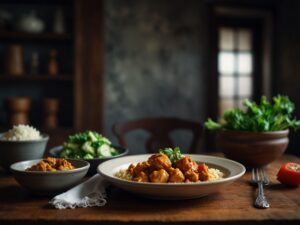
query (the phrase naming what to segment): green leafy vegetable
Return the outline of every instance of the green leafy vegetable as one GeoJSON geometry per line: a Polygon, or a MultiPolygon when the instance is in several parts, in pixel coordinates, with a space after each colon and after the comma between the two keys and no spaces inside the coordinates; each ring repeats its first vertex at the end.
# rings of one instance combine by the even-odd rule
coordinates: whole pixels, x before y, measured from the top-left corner
{"type": "Polygon", "coordinates": [[[174,149],[170,148],[160,149],[159,152],[164,154],[168,156],[171,162],[174,163],[179,160],[183,157],[182,155],[179,147],[175,147],[174,149]]]}
{"type": "Polygon", "coordinates": [[[61,153],[60,152],[60,157],[65,158],[75,158],[77,159],[82,158],[84,159],[101,158],[114,156],[120,154],[116,149],[112,147],[111,142],[106,138],[100,134],[94,131],[87,131],[79,133],[69,136],[68,140],[63,144],[63,149],[61,153]]]}
{"type": "Polygon", "coordinates": [[[273,97],[273,101],[269,102],[265,96],[262,96],[259,105],[255,102],[248,99],[244,101],[245,110],[244,111],[240,109],[236,108],[225,111],[222,120],[225,122],[221,123],[216,122],[209,118],[205,123],[205,127],[210,130],[219,130],[224,129],[228,130],[251,131],[259,132],[276,131],[288,129],[288,128],[296,130],[300,128],[300,120],[296,120],[296,118],[292,117],[292,112],[293,114],[295,108],[294,103],[291,102],[287,96],[276,95],[278,96],[273,97]]]}

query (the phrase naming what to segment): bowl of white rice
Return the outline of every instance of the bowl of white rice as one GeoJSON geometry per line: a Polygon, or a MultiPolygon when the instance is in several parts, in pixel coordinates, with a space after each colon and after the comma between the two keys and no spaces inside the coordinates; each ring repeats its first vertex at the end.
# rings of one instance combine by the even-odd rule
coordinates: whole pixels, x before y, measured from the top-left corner
{"type": "Polygon", "coordinates": [[[36,129],[34,127],[27,125],[15,125],[11,129],[4,133],[0,133],[0,166],[8,170],[10,165],[16,162],[27,160],[38,159],[43,158],[48,140],[49,139],[48,135],[42,134],[36,129]]]}

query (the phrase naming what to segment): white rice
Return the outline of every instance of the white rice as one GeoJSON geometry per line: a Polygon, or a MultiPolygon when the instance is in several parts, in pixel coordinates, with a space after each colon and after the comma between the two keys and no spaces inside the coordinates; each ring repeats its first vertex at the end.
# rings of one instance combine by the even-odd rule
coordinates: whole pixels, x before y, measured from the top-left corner
{"type": "Polygon", "coordinates": [[[220,180],[221,179],[224,177],[224,173],[217,169],[213,168],[209,168],[208,171],[208,181],[220,180]]]}
{"type": "Polygon", "coordinates": [[[13,126],[13,128],[8,131],[2,136],[2,140],[15,141],[34,140],[38,140],[42,139],[42,137],[39,131],[33,127],[28,125],[23,125],[22,124],[18,125],[13,126]]]}
{"type": "Polygon", "coordinates": [[[113,175],[115,176],[122,179],[127,180],[132,180],[132,175],[126,170],[128,169],[123,169],[121,170],[120,170],[116,173],[113,175]]]}

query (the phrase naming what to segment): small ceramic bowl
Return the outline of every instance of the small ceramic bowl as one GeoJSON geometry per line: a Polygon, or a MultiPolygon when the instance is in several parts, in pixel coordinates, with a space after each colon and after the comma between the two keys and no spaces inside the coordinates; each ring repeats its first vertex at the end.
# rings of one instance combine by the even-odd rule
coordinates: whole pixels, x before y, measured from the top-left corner
{"type": "Polygon", "coordinates": [[[42,135],[42,139],[38,140],[31,140],[17,141],[3,140],[2,137],[5,134],[1,132],[0,137],[0,166],[7,170],[9,170],[9,166],[12,164],[16,162],[28,160],[38,159],[43,158],[45,151],[46,146],[49,138],[48,135],[42,135]]]}
{"type": "MultiPolygon", "coordinates": [[[[100,158],[86,159],[82,159],[90,163],[90,168],[88,172],[89,175],[96,174],[98,165],[105,161],[116,158],[124,156],[128,154],[128,149],[116,146],[113,146],[114,148],[118,150],[119,154],[115,156],[109,157],[100,158]]],[[[60,145],[49,150],[49,155],[53,157],[58,158],[60,157],[60,153],[63,149],[62,145],[61,147],[60,145]]]]}
{"type": "Polygon", "coordinates": [[[14,163],[10,167],[13,175],[19,184],[24,188],[35,194],[48,195],[52,195],[60,193],[65,191],[71,188],[80,182],[87,172],[89,168],[89,163],[83,160],[68,160],[75,168],[75,169],[63,171],[54,171],[56,172],[48,171],[26,171],[26,169],[36,164],[43,159],[39,159],[37,160],[31,160],[14,163]]]}

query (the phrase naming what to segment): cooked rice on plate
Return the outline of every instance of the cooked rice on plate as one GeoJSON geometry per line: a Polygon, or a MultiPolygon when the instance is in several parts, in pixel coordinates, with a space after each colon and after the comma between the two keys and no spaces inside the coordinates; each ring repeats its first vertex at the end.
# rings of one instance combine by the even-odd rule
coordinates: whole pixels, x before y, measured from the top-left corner
{"type": "Polygon", "coordinates": [[[140,182],[163,183],[187,183],[202,182],[218,180],[222,179],[224,176],[223,172],[215,168],[210,167],[203,162],[199,163],[192,159],[192,156],[188,156],[182,155],[179,148],[171,149],[173,148],[167,148],[159,151],[159,153],[151,155],[146,161],[139,162],[135,164],[130,164],[126,169],[122,169],[113,175],[125,180],[140,182]]]}
{"type": "MultiPolygon", "coordinates": [[[[220,179],[224,178],[224,173],[222,172],[218,169],[213,168],[209,168],[208,171],[209,172],[208,174],[209,176],[207,181],[222,180],[220,179]]],[[[119,178],[122,179],[130,181],[132,181],[133,176],[126,170],[128,169],[122,169],[115,173],[114,175],[119,178]]]]}

